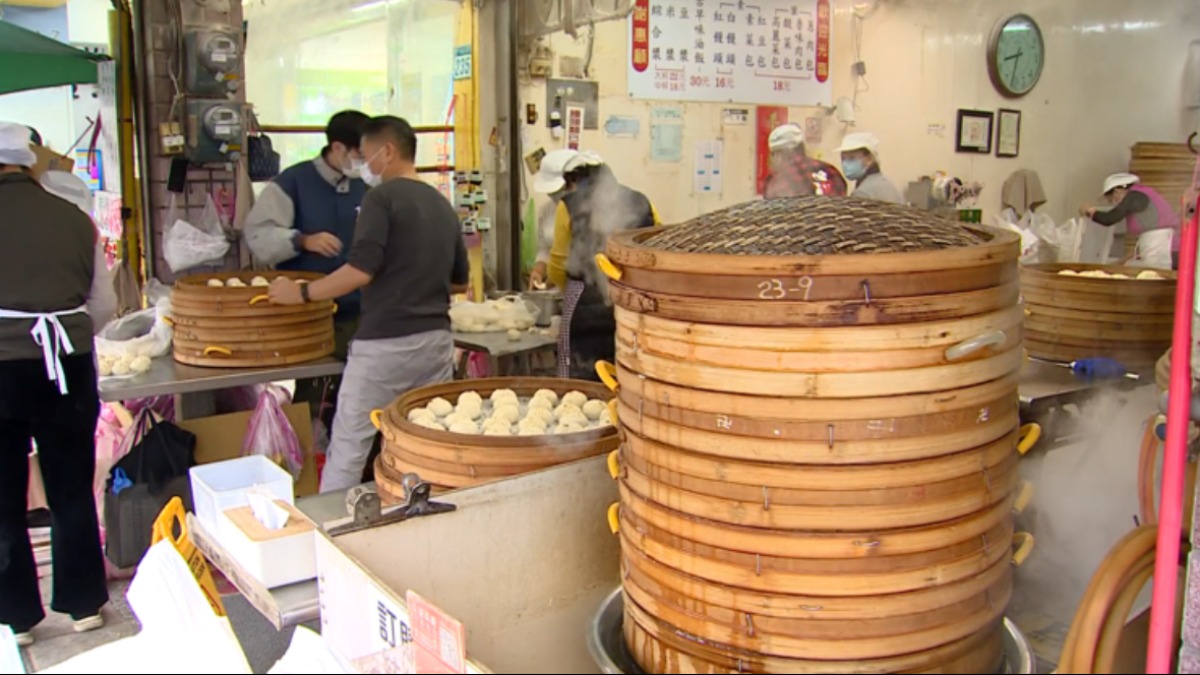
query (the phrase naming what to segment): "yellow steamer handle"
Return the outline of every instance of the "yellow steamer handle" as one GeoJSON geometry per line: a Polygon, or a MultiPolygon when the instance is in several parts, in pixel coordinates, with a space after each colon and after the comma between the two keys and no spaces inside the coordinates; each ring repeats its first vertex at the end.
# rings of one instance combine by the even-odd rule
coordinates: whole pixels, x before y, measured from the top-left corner
{"type": "Polygon", "coordinates": [[[250,300],[248,304],[252,306],[265,302],[269,301],[269,295],[265,294],[261,294],[254,297],[250,300]]]}
{"type": "Polygon", "coordinates": [[[374,427],[378,430],[382,430],[382,417],[385,411],[381,409],[375,409],[370,412],[370,419],[374,427]]]}
{"type": "Polygon", "coordinates": [[[1013,534],[1013,545],[1015,550],[1011,559],[1013,567],[1020,567],[1025,563],[1031,554],[1035,546],[1036,541],[1033,534],[1026,532],[1018,532],[1013,534]]]}
{"type": "Polygon", "coordinates": [[[598,268],[610,279],[614,281],[621,281],[623,277],[623,271],[604,254],[600,253],[595,256],[594,260],[598,268]]]}
{"type": "Polygon", "coordinates": [[[608,471],[613,480],[617,480],[620,475],[620,467],[619,450],[614,450],[608,455],[607,462],[608,471]]]}
{"type": "Polygon", "coordinates": [[[616,367],[611,363],[602,360],[596,362],[595,371],[598,376],[605,385],[614,393],[618,391],[619,387],[617,376],[616,367]]]}
{"type": "Polygon", "coordinates": [[[607,519],[609,527],[613,535],[619,534],[620,528],[620,507],[619,503],[613,503],[609,508],[607,512],[607,519]]]}
{"type": "Polygon", "coordinates": [[[1034,485],[1028,481],[1022,481],[1019,490],[1018,495],[1013,507],[1013,512],[1017,515],[1022,514],[1033,500],[1035,493],[1034,485]]]}
{"type": "Polygon", "coordinates": [[[203,352],[204,357],[218,355],[226,357],[230,357],[234,354],[229,348],[213,345],[205,348],[203,352]]]}
{"type": "Polygon", "coordinates": [[[222,617],[226,615],[224,607],[205,558],[192,541],[186,521],[186,511],[180,497],[174,497],[160,513],[153,524],[151,545],[164,541],[170,542],[183,558],[194,576],[202,593],[217,616],[222,617]]]}
{"type": "Polygon", "coordinates": [[[1042,429],[1040,425],[1035,423],[1030,423],[1021,427],[1019,433],[1019,440],[1017,450],[1020,455],[1024,456],[1035,447],[1042,435],[1042,429]]]}

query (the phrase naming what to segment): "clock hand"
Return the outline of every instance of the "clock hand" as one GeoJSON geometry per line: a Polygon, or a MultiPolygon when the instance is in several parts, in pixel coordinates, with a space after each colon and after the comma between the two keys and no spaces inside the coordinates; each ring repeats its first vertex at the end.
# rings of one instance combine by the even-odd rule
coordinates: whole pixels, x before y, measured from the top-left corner
{"type": "Polygon", "coordinates": [[[1023,49],[1015,55],[1013,66],[1013,79],[1016,79],[1020,59],[1023,55],[1023,49]]]}

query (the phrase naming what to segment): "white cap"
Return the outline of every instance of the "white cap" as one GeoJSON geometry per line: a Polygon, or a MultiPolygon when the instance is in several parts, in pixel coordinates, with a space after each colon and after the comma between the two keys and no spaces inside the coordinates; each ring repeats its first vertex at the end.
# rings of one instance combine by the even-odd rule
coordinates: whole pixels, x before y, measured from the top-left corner
{"type": "Polygon", "coordinates": [[[1140,182],[1140,178],[1136,175],[1129,173],[1118,173],[1110,176],[1104,181],[1103,194],[1107,195],[1115,189],[1120,188],[1127,188],[1140,182]]]}
{"type": "Polygon", "coordinates": [[[769,149],[773,151],[790,149],[803,145],[806,141],[805,132],[797,123],[789,123],[780,126],[773,130],[769,137],[769,149]]]}
{"type": "Polygon", "coordinates": [[[0,164],[32,168],[37,162],[36,156],[31,148],[31,132],[27,126],[9,122],[0,122],[0,164]]]}
{"type": "Polygon", "coordinates": [[[872,133],[862,132],[864,133],[855,133],[846,135],[841,145],[836,152],[843,153],[859,150],[866,150],[873,156],[876,161],[879,161],[879,150],[880,140],[872,133]]]}
{"type": "Polygon", "coordinates": [[[597,152],[589,150],[579,152],[567,162],[564,168],[564,173],[568,173],[584,167],[595,167],[604,165],[604,160],[597,152]]]}
{"type": "Polygon", "coordinates": [[[44,173],[40,179],[41,186],[48,192],[75,205],[86,214],[91,216],[93,207],[93,195],[86,182],[75,174],[55,170],[51,170],[44,173]]]}
{"type": "Polygon", "coordinates": [[[578,155],[578,151],[569,149],[561,149],[549,152],[542,158],[538,172],[535,176],[533,186],[535,191],[545,194],[551,194],[562,190],[565,186],[564,174],[568,163],[578,155]]]}

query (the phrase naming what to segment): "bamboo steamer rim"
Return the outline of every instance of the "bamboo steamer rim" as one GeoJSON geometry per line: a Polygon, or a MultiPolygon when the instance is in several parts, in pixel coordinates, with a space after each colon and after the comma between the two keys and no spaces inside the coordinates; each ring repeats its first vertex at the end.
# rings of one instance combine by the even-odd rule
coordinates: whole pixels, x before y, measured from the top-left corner
{"type": "Polygon", "coordinates": [[[819,328],[791,327],[747,327],[684,321],[635,312],[620,306],[614,306],[614,315],[618,326],[645,335],[690,341],[698,345],[779,351],[819,351],[831,346],[840,351],[864,351],[918,349],[933,347],[948,347],[995,331],[1019,328],[1024,318],[1021,307],[1014,305],[991,313],[937,321],[881,326],[823,327],[819,328]]]}
{"type": "Polygon", "coordinates": [[[1127,314],[1134,318],[1148,314],[1158,316],[1171,315],[1175,301],[1173,296],[1156,297],[1152,296],[1118,303],[1113,298],[1094,294],[1069,292],[1062,290],[1044,289],[1028,286],[1023,291],[1023,300],[1028,307],[1054,307],[1115,314],[1127,314]]]}
{"type": "Polygon", "coordinates": [[[877,398],[898,395],[929,393],[969,387],[989,382],[1020,371],[1024,358],[1019,341],[1003,353],[986,354],[974,360],[917,368],[863,372],[780,372],[707,365],[684,360],[660,357],[617,343],[617,360],[630,370],[657,380],[672,382],[708,391],[786,397],[797,399],[824,398],[848,399],[877,398]]]}
{"type": "Polygon", "coordinates": [[[813,595],[839,597],[870,597],[908,592],[940,586],[976,575],[983,569],[1012,556],[1011,542],[1005,542],[986,551],[969,555],[954,561],[939,563],[921,569],[849,576],[826,574],[792,574],[764,570],[760,574],[754,569],[696,556],[653,540],[632,541],[630,532],[621,530],[623,545],[636,546],[650,557],[693,577],[730,586],[762,592],[772,592],[788,595],[813,595]]]}
{"type": "Polygon", "coordinates": [[[708,640],[721,640],[730,646],[776,657],[821,660],[879,659],[909,654],[939,647],[970,636],[1001,618],[1012,593],[997,599],[1002,601],[992,605],[984,603],[965,619],[906,634],[864,638],[849,636],[842,638],[799,638],[772,634],[751,623],[747,630],[752,631],[752,636],[741,630],[730,630],[729,625],[717,626],[662,602],[658,602],[635,585],[627,583],[625,587],[627,601],[632,600],[649,613],[691,635],[708,640]]]}
{"type": "Polygon", "coordinates": [[[1045,263],[1021,266],[1022,285],[1040,288],[1059,289],[1073,292],[1088,293],[1121,298],[1134,298],[1148,296],[1175,295],[1178,274],[1172,271],[1113,265],[1073,263],[1045,263]],[[1141,272],[1154,271],[1165,279],[1151,280],[1095,278],[1059,275],[1066,270],[1079,272],[1092,271],[1104,271],[1111,274],[1123,274],[1134,278],[1141,272]]]}
{"type": "Polygon", "coordinates": [[[243,342],[260,342],[268,339],[281,332],[292,335],[296,338],[323,335],[332,330],[332,323],[327,324],[321,320],[301,323],[287,324],[274,328],[247,328],[243,329],[231,327],[214,329],[176,324],[174,328],[174,339],[212,344],[224,341],[243,342]]]}
{"type": "Polygon", "coordinates": [[[965,226],[968,230],[987,241],[978,245],[939,250],[905,253],[785,256],[751,255],[724,255],[681,253],[655,249],[646,245],[646,241],[659,233],[646,230],[632,230],[618,233],[608,239],[607,256],[620,267],[635,267],[654,270],[703,274],[711,270],[727,275],[751,275],[784,273],[808,275],[855,275],[868,268],[876,273],[901,273],[969,268],[1000,262],[1017,261],[1020,252],[1019,237],[1014,233],[983,226],[965,226]]]}
{"type": "Polygon", "coordinates": [[[244,340],[227,339],[221,340],[192,340],[175,336],[173,342],[176,347],[187,350],[196,350],[202,352],[205,348],[216,345],[230,349],[235,354],[285,352],[289,350],[309,348],[331,342],[335,339],[334,326],[323,326],[319,333],[274,339],[244,340]]]}
{"type": "Polygon", "coordinates": [[[659,403],[653,399],[643,399],[633,391],[622,388],[617,394],[626,407],[637,411],[638,416],[670,421],[681,426],[706,431],[761,438],[827,442],[830,437],[842,440],[863,440],[913,437],[973,427],[983,418],[998,414],[1006,414],[1018,409],[1018,401],[1015,396],[1007,395],[973,408],[883,420],[784,420],[725,414],[715,414],[659,403]]]}
{"type": "Polygon", "coordinates": [[[253,305],[239,299],[232,301],[219,300],[210,304],[204,304],[172,300],[171,317],[225,320],[239,323],[243,319],[308,316],[314,314],[321,320],[327,317],[331,320],[334,314],[334,303],[330,301],[310,304],[288,305],[276,305],[265,302],[253,305]]]}
{"type": "Polygon", "coordinates": [[[423,476],[425,472],[436,472],[440,474],[473,479],[494,480],[537,470],[558,464],[563,462],[553,462],[549,464],[545,462],[523,462],[488,464],[467,464],[445,460],[409,452],[401,446],[387,443],[382,450],[381,455],[390,468],[399,473],[417,473],[423,476]]]}
{"type": "Polygon", "coordinates": [[[330,341],[323,346],[302,351],[291,351],[268,357],[242,358],[213,356],[205,356],[181,350],[177,347],[173,352],[174,361],[188,365],[199,367],[222,368],[245,368],[275,366],[287,366],[319,360],[333,355],[335,351],[334,342],[330,341]]]}
{"type": "Polygon", "coordinates": [[[264,293],[267,287],[254,287],[249,285],[251,280],[255,277],[261,276],[271,281],[281,277],[285,277],[295,281],[316,281],[326,277],[323,273],[308,272],[302,271],[267,270],[263,271],[222,272],[193,274],[178,278],[172,286],[172,290],[213,292],[218,291],[228,291],[232,293],[240,293],[252,297],[264,293]],[[225,282],[236,278],[248,284],[244,287],[211,287],[207,286],[208,281],[215,279],[225,282]]]}
{"type": "Polygon", "coordinates": [[[640,399],[655,400],[675,408],[689,409],[712,414],[799,421],[814,420],[840,421],[849,420],[876,420],[884,422],[892,418],[908,417],[981,406],[1006,394],[1016,398],[1018,391],[1019,374],[1015,372],[993,380],[969,387],[913,395],[853,399],[804,399],[801,406],[796,399],[759,395],[710,392],[652,378],[628,368],[617,361],[617,379],[622,391],[636,391],[640,399]]]}
{"type": "Polygon", "coordinates": [[[328,307],[313,308],[306,305],[307,311],[303,312],[281,314],[277,313],[253,317],[239,317],[235,319],[225,315],[189,315],[172,311],[171,320],[177,328],[182,327],[219,331],[232,327],[239,330],[280,328],[317,323],[332,322],[334,317],[332,309],[328,307]]]}
{"type": "Polygon", "coordinates": [[[1123,323],[1132,321],[1142,325],[1174,325],[1174,314],[1138,314],[1111,312],[1098,312],[1088,311],[1072,308],[1026,303],[1027,318],[1026,325],[1030,320],[1048,318],[1101,323],[1123,323]]]}
{"type": "Polygon", "coordinates": [[[622,458],[634,455],[641,459],[675,472],[702,480],[717,481],[756,488],[781,488],[800,491],[829,491],[834,490],[865,491],[914,488],[963,478],[1000,465],[1017,455],[1018,431],[1014,428],[1009,434],[987,445],[931,459],[885,464],[851,465],[782,465],[729,458],[714,459],[692,451],[674,447],[642,437],[632,432],[626,432],[623,439],[622,458]]]}
{"type": "Polygon", "coordinates": [[[756,574],[774,572],[786,574],[850,576],[875,574],[926,568],[933,564],[950,562],[969,555],[985,552],[998,545],[1011,546],[1014,528],[1011,520],[1002,520],[982,535],[944,547],[922,552],[893,556],[832,559],[782,556],[772,552],[749,553],[730,549],[722,546],[697,542],[642,520],[631,512],[621,512],[620,527],[627,530],[629,541],[652,541],[697,556],[754,570],[756,574]]]}
{"type": "Polygon", "coordinates": [[[1028,318],[1026,325],[1031,332],[1068,337],[1088,338],[1103,341],[1139,343],[1145,341],[1163,341],[1172,339],[1173,325],[1164,323],[1160,324],[1143,324],[1132,322],[1113,323],[1097,320],[1093,322],[1041,317],[1035,315],[1028,318]]]}
{"type": "MultiPolygon", "coordinates": [[[[547,437],[502,437],[478,435],[448,443],[434,442],[415,437],[405,438],[401,435],[385,439],[385,450],[391,454],[392,448],[399,447],[410,454],[446,463],[459,463],[466,471],[475,466],[504,466],[513,464],[550,465],[582,459],[613,450],[620,444],[616,428],[598,437],[578,433],[553,435],[547,437]],[[525,440],[525,444],[493,444],[492,440],[510,440],[520,438],[525,440]]],[[[385,414],[384,419],[387,425],[389,416],[385,414]]]]}
{"type": "Polygon", "coordinates": [[[956,453],[985,445],[1004,437],[1020,425],[1017,412],[996,416],[969,430],[896,439],[840,440],[817,442],[768,439],[717,433],[680,426],[667,421],[639,417],[636,411],[620,403],[618,407],[623,428],[649,439],[683,448],[695,453],[711,457],[790,465],[803,464],[855,465],[868,464],[886,464],[925,459],[956,453]]]}
{"type": "Polygon", "coordinates": [[[695,518],[737,526],[779,531],[830,532],[912,528],[932,525],[971,515],[1005,501],[1021,483],[1015,465],[1007,466],[979,488],[956,493],[937,499],[932,498],[876,505],[835,505],[789,504],[770,501],[763,494],[755,501],[740,501],[706,493],[693,492],[646,476],[630,465],[623,466],[623,487],[647,500],[682,513],[687,518],[695,518]]]}
{"type": "Polygon", "coordinates": [[[977,596],[998,585],[1012,585],[1013,569],[1009,560],[1001,561],[973,576],[938,587],[899,594],[862,597],[835,597],[795,595],[753,591],[702,580],[660,563],[634,548],[622,548],[622,567],[625,574],[643,577],[677,594],[695,596],[695,601],[746,614],[817,622],[828,620],[839,621],[904,617],[912,614],[937,611],[977,596]]]}
{"type": "Polygon", "coordinates": [[[855,301],[824,301],[802,302],[787,300],[762,300],[756,301],[698,298],[639,290],[616,281],[609,281],[609,290],[615,305],[640,313],[652,314],[682,321],[693,321],[711,324],[774,327],[819,327],[897,325],[945,320],[992,313],[1016,305],[1020,298],[1020,285],[1015,282],[978,291],[897,298],[870,298],[865,292],[863,299],[855,301]]]}
{"type": "Polygon", "coordinates": [[[1102,337],[1092,337],[1048,332],[1037,330],[1029,330],[1027,341],[1038,343],[1090,348],[1118,350],[1122,349],[1140,351],[1150,348],[1156,349],[1159,353],[1172,343],[1170,331],[1166,331],[1166,337],[1161,339],[1128,340],[1118,339],[1106,339],[1102,337]]]}
{"type": "Polygon", "coordinates": [[[985,628],[972,635],[928,651],[905,654],[881,659],[813,660],[782,658],[748,652],[718,643],[707,643],[696,637],[688,635],[667,622],[657,619],[633,602],[626,599],[626,625],[636,625],[656,639],[674,645],[684,653],[702,655],[711,654],[710,658],[728,659],[739,664],[745,661],[746,667],[742,672],[785,673],[800,672],[821,675],[841,675],[849,673],[882,673],[918,671],[961,655],[979,647],[991,633],[1002,630],[1002,624],[985,628]]]}
{"type": "Polygon", "coordinates": [[[698,542],[753,554],[764,550],[794,557],[848,559],[864,557],[901,555],[938,549],[981,536],[997,524],[1010,518],[1016,495],[1011,496],[990,509],[939,525],[914,528],[857,532],[784,532],[737,526],[696,518],[680,524],[688,518],[681,513],[646,500],[625,488],[623,484],[619,486],[621,497],[621,511],[630,510],[639,517],[662,528],[674,528],[678,533],[698,542]]]}
{"type": "Polygon", "coordinates": [[[892,274],[874,274],[868,268],[852,274],[811,276],[806,274],[782,273],[772,276],[727,275],[718,271],[711,274],[686,273],[627,267],[622,269],[621,280],[628,286],[641,290],[692,297],[744,300],[762,300],[785,293],[790,297],[807,301],[842,301],[863,299],[867,288],[873,298],[909,297],[934,293],[947,293],[975,291],[1006,284],[1018,280],[1018,269],[1010,260],[978,267],[892,274]]]}
{"type": "Polygon", "coordinates": [[[876,506],[911,503],[916,501],[933,500],[993,486],[1000,477],[1012,473],[1019,461],[1019,454],[1007,453],[994,466],[982,466],[963,476],[947,480],[897,488],[847,489],[835,483],[819,489],[800,489],[753,484],[738,483],[731,480],[706,479],[689,475],[649,461],[626,446],[620,455],[622,477],[627,466],[645,478],[679,490],[747,504],[761,503],[766,510],[776,506],[876,506]]]}
{"type": "Polygon", "coordinates": [[[590,399],[611,400],[614,394],[605,385],[589,381],[555,378],[516,377],[512,378],[490,378],[447,382],[418,388],[401,395],[386,407],[381,430],[386,440],[401,443],[404,437],[411,437],[443,445],[462,446],[466,440],[487,439],[477,445],[489,448],[530,448],[532,439],[548,438],[576,443],[590,439],[597,440],[617,438],[616,426],[573,433],[534,437],[500,437],[470,436],[421,427],[408,421],[407,415],[412,409],[425,406],[435,398],[442,397],[448,400],[468,391],[475,391],[485,398],[498,389],[511,389],[522,397],[532,396],[538,389],[549,389],[561,395],[574,391],[581,391],[590,399]]]}

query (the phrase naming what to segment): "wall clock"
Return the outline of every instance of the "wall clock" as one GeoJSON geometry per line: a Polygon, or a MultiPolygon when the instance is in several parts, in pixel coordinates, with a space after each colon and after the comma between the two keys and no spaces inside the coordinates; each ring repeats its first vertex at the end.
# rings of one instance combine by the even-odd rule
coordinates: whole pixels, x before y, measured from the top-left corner
{"type": "Polygon", "coordinates": [[[1001,22],[992,36],[987,54],[989,72],[994,85],[1000,93],[1009,98],[1020,98],[1031,92],[1039,82],[1045,62],[1045,41],[1039,26],[1033,18],[1025,14],[1017,14],[1001,22]]]}

